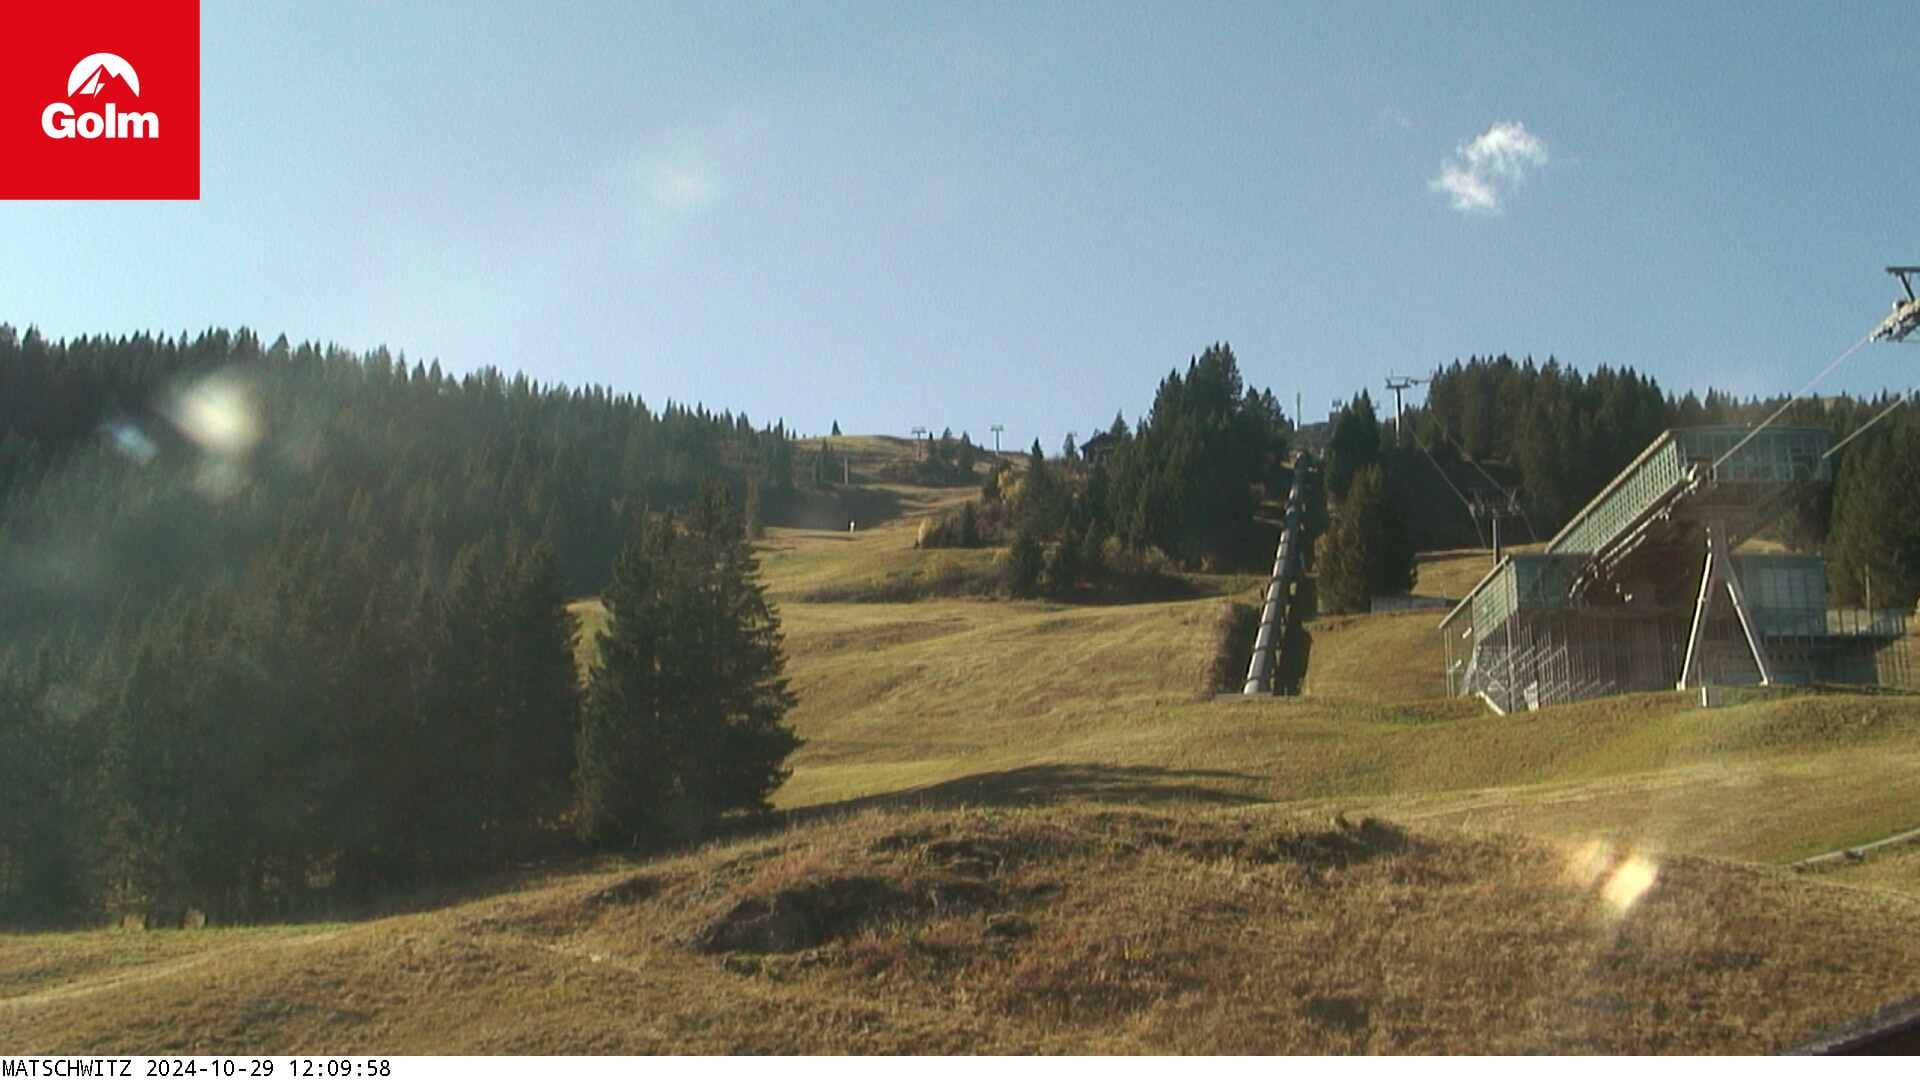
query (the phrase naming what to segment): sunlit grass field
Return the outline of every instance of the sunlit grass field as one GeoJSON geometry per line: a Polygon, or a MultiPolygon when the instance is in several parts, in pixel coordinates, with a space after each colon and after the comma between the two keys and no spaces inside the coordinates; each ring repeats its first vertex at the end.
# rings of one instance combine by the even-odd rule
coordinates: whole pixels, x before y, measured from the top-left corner
{"type": "Polygon", "coordinates": [[[1334,820],[1269,805],[1119,804],[1071,801],[1041,805],[839,811],[769,832],[645,862],[612,860],[528,876],[485,897],[404,916],[317,927],[60,935],[8,940],[0,1023],[10,1053],[315,1053],[1544,1053],[1764,1052],[1875,1007],[1910,984],[1920,951],[1908,932],[1915,905],[1896,893],[1840,887],[1747,865],[1671,855],[1652,863],[1623,850],[1448,828],[1334,820]]]}
{"type": "MultiPolygon", "coordinates": [[[[802,747],[777,798],[778,817],[700,849],[647,858],[592,857],[513,875],[383,918],[303,926],[0,937],[0,1050],[45,1051],[416,1052],[1765,1052],[1920,989],[1920,947],[1906,930],[1920,913],[1920,863],[1909,846],[1803,873],[1784,863],[1920,826],[1920,696],[1837,693],[1768,696],[1713,710],[1680,693],[1640,695],[1503,717],[1443,695],[1437,611],[1316,620],[1305,694],[1286,699],[1215,699],[1207,684],[1222,605],[1247,596],[1243,581],[1200,582],[1203,599],[1097,606],[948,598],[906,603],[816,603],[805,598],[879,579],[937,575],[942,559],[984,567],[995,553],[915,550],[918,519],[972,493],[893,486],[881,491],[891,516],[834,528],[772,529],[758,550],[770,595],[780,607],[802,747]]],[[[1427,558],[1419,592],[1459,598],[1489,565],[1484,552],[1427,558]]],[[[849,440],[855,473],[913,449],[899,440],[849,440]]],[[[583,664],[606,613],[588,599],[579,603],[583,664]]]]}

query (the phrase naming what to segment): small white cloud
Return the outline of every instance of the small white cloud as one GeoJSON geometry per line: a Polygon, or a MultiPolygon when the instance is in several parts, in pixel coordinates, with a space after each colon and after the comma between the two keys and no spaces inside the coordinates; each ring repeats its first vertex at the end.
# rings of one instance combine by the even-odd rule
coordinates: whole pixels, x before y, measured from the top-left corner
{"type": "Polygon", "coordinates": [[[1440,177],[1430,183],[1432,188],[1449,196],[1453,209],[1465,212],[1497,213],[1501,208],[1500,197],[1484,177],[1449,163],[1440,177]]]}
{"type": "Polygon", "coordinates": [[[1494,124],[1488,131],[1471,141],[1460,145],[1453,156],[1443,162],[1441,174],[1429,183],[1430,189],[1447,196],[1454,210],[1472,213],[1499,213],[1508,199],[1523,187],[1529,175],[1552,163],[1552,159],[1544,144],[1518,121],[1494,124]]]}

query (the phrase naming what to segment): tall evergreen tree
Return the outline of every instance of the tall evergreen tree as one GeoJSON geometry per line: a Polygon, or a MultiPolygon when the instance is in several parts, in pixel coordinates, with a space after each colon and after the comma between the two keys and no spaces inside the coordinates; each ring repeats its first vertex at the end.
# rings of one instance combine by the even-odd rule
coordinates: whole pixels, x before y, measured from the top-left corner
{"type": "Polygon", "coordinates": [[[1377,464],[1360,467],[1315,560],[1320,598],[1336,612],[1364,612],[1370,609],[1372,596],[1408,592],[1416,581],[1416,564],[1413,550],[1388,498],[1383,471],[1377,464]]]}
{"type": "Polygon", "coordinates": [[[1352,481],[1359,471],[1381,461],[1381,429],[1369,395],[1363,390],[1358,396],[1346,404],[1335,419],[1329,443],[1325,468],[1326,486],[1336,500],[1345,498],[1352,481]]]}
{"type": "Polygon", "coordinates": [[[766,599],[726,488],[707,481],[684,520],[660,518],[649,523],[639,541],[621,552],[605,600],[611,621],[598,638],[599,656],[592,669],[578,752],[579,828],[588,842],[642,845],[693,838],[727,812],[758,812],[787,773],[784,761],[801,743],[783,720],[794,699],[785,682],[777,617],[766,599]]]}
{"type": "Polygon", "coordinates": [[[44,648],[31,663],[17,664],[0,652],[0,926],[49,926],[73,921],[86,905],[83,863],[89,774],[95,766],[97,710],[84,682],[74,651],[44,648]]]}
{"type": "Polygon", "coordinates": [[[1045,569],[1045,553],[1034,529],[1022,524],[1016,528],[1009,547],[1007,568],[1004,580],[1007,593],[1014,598],[1029,598],[1039,594],[1042,575],[1045,569]]]}
{"type": "MultiPolygon", "coordinates": [[[[1161,383],[1149,414],[1115,452],[1101,497],[1108,531],[1136,550],[1155,546],[1177,559],[1223,566],[1253,561],[1260,546],[1252,529],[1256,487],[1267,478],[1272,462],[1286,451],[1286,437],[1273,397],[1245,389],[1231,348],[1220,343],[1192,360],[1184,377],[1176,370],[1161,383]]],[[[1116,429],[1125,430],[1116,416],[1116,429]]]]}
{"type": "Polygon", "coordinates": [[[1863,605],[1869,600],[1878,608],[1910,608],[1920,596],[1920,482],[1920,415],[1910,407],[1895,412],[1881,427],[1844,450],[1833,498],[1830,546],[1835,559],[1830,570],[1840,598],[1863,605]]]}
{"type": "Polygon", "coordinates": [[[508,805],[503,809],[509,820],[530,824],[555,818],[571,804],[576,739],[581,706],[579,680],[572,648],[578,621],[566,607],[556,550],[542,541],[514,553],[508,565],[504,599],[506,606],[506,636],[503,652],[508,722],[508,805]]]}

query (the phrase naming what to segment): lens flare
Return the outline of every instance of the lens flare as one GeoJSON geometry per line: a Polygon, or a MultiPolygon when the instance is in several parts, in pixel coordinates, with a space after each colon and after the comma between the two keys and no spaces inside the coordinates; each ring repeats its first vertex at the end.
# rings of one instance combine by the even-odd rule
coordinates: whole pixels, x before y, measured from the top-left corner
{"type": "Polygon", "coordinates": [[[223,501],[232,498],[246,487],[251,474],[249,457],[265,436],[265,418],[252,386],[242,377],[223,371],[210,376],[173,395],[164,411],[179,432],[202,449],[202,458],[194,480],[196,489],[210,500],[223,501]]]}
{"type": "Polygon", "coordinates": [[[110,445],[119,453],[139,465],[147,465],[158,452],[158,445],[137,426],[129,421],[110,421],[103,426],[110,445]]]}
{"type": "Polygon", "coordinates": [[[1623,856],[1613,845],[1603,840],[1595,839],[1569,852],[1565,868],[1565,879],[1582,890],[1593,890],[1616,918],[1626,915],[1657,882],[1659,871],[1657,863],[1643,855],[1630,853],[1623,856]]]}
{"type": "Polygon", "coordinates": [[[231,457],[247,454],[263,437],[263,425],[258,406],[251,388],[238,378],[224,374],[214,374],[176,395],[168,410],[169,417],[181,432],[208,453],[231,457]]]}
{"type": "Polygon", "coordinates": [[[1582,888],[1591,888],[1614,869],[1617,856],[1611,845],[1596,838],[1572,852],[1567,863],[1566,874],[1569,881],[1582,888]]]}
{"type": "Polygon", "coordinates": [[[1601,898],[1612,907],[1617,915],[1625,915],[1658,880],[1658,868],[1653,862],[1637,855],[1632,855],[1618,866],[1601,889],[1601,898]]]}

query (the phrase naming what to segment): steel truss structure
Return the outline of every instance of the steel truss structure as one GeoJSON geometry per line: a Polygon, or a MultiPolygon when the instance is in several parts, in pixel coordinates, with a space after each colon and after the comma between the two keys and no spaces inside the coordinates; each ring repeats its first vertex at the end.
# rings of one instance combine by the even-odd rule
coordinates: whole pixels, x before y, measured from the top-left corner
{"type": "Polygon", "coordinates": [[[1505,557],[1442,622],[1449,692],[1478,696],[1502,712],[1629,692],[1710,685],[1827,682],[1905,684],[1909,680],[1904,612],[1829,610],[1823,561],[1815,556],[1737,552],[1739,545],[1832,477],[1824,429],[1708,427],[1671,430],[1662,434],[1539,552],[1505,557]]]}

